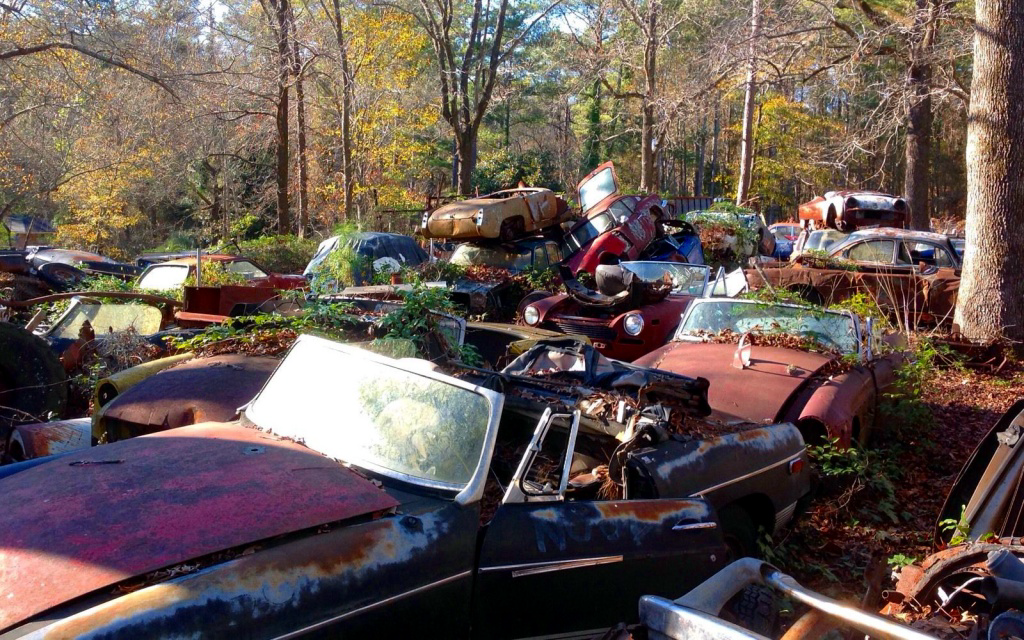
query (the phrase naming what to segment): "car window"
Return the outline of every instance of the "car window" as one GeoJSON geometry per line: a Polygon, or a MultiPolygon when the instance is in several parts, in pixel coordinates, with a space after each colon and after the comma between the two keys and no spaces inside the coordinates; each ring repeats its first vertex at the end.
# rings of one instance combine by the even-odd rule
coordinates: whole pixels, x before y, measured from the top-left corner
{"type": "Polygon", "coordinates": [[[548,242],[545,244],[548,255],[549,264],[556,264],[562,261],[563,257],[558,244],[554,242],[548,242]]]}
{"type": "Polygon", "coordinates": [[[627,199],[620,199],[612,203],[608,208],[608,210],[620,224],[633,213],[633,208],[628,206],[625,201],[627,199]]]}
{"type": "Polygon", "coordinates": [[[951,257],[947,251],[941,247],[930,243],[920,242],[907,242],[906,245],[910,260],[910,264],[916,265],[922,262],[929,266],[942,267],[952,267],[954,264],[951,257]]]}
{"type": "Polygon", "coordinates": [[[488,398],[452,380],[408,370],[402,361],[375,357],[322,339],[304,336],[297,341],[245,413],[259,427],[280,436],[290,438],[327,456],[371,471],[415,482],[459,488],[469,483],[482,458],[492,409],[488,398]]]}
{"type": "Polygon", "coordinates": [[[896,242],[893,240],[872,240],[859,243],[847,249],[844,253],[844,257],[854,261],[865,262],[871,262],[887,264],[892,264],[896,242]]]}
{"type": "Polygon", "coordinates": [[[466,243],[458,246],[450,258],[450,263],[462,266],[482,265],[510,269],[525,269],[531,265],[531,252],[528,248],[521,251],[511,250],[502,246],[480,246],[466,243]]]}
{"type": "Polygon", "coordinates": [[[602,170],[583,184],[579,189],[579,193],[582,210],[585,211],[598,204],[601,200],[615,192],[614,176],[612,169],[609,167],[602,170]]]}
{"type": "Polygon", "coordinates": [[[162,313],[158,308],[146,304],[114,303],[103,304],[79,303],[71,306],[66,314],[60,318],[47,335],[56,338],[77,339],[84,323],[88,321],[97,337],[110,333],[116,333],[134,329],[139,335],[148,336],[159,332],[161,327],[162,313]]]}
{"type": "Polygon", "coordinates": [[[183,286],[189,272],[188,265],[177,264],[173,265],[165,264],[152,266],[145,271],[140,278],[137,284],[137,288],[142,289],[163,290],[174,289],[183,286]]]}
{"type": "Polygon", "coordinates": [[[224,264],[225,271],[231,273],[240,274],[247,279],[266,277],[266,273],[252,263],[246,260],[231,261],[224,264]]]}
{"type": "Polygon", "coordinates": [[[622,267],[628,270],[646,284],[671,284],[671,293],[698,296],[704,295],[711,269],[705,265],[694,265],[683,263],[652,261],[630,261],[621,263],[622,267]]]}
{"type": "Polygon", "coordinates": [[[571,251],[576,251],[596,238],[603,233],[616,226],[616,223],[612,215],[607,212],[603,212],[599,214],[586,219],[582,224],[580,224],[568,234],[567,243],[571,251]]]}
{"type": "Polygon", "coordinates": [[[533,262],[532,266],[538,269],[544,269],[549,266],[545,248],[543,245],[537,245],[533,251],[533,262]]]}

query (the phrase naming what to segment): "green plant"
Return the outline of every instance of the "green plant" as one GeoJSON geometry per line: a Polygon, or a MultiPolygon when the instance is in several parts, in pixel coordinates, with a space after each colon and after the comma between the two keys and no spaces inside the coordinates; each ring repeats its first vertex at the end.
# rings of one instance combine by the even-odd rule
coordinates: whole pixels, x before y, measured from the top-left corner
{"type": "Polygon", "coordinates": [[[912,556],[907,556],[901,553],[890,556],[887,560],[887,565],[900,568],[914,564],[917,560],[917,558],[912,556]]]}
{"type": "MultiPolygon", "coordinates": [[[[246,278],[241,274],[228,271],[223,263],[210,261],[203,259],[201,267],[202,267],[200,276],[202,286],[207,287],[217,287],[227,285],[246,285],[246,278]]],[[[190,273],[184,282],[184,286],[196,286],[196,277],[194,273],[190,273]]]]}
{"type": "Polygon", "coordinates": [[[243,241],[234,246],[239,254],[251,259],[260,264],[264,268],[277,273],[301,273],[317,248],[318,242],[311,238],[300,238],[294,235],[271,235],[243,241]]]}
{"type": "Polygon", "coordinates": [[[955,546],[966,542],[970,533],[970,526],[966,519],[966,505],[962,505],[959,518],[949,518],[941,520],[938,524],[940,531],[944,533],[951,532],[952,534],[949,543],[950,546],[955,546]]]}

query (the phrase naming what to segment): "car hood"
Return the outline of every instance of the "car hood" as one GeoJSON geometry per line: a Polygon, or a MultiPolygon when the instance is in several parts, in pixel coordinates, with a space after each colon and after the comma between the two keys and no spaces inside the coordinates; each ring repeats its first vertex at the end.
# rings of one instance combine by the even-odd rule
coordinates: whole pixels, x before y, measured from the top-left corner
{"type": "Polygon", "coordinates": [[[134,577],[269,538],[381,512],[397,506],[397,502],[370,481],[306,447],[235,423],[207,423],[97,447],[72,457],[61,457],[0,480],[5,506],[0,535],[0,589],[4,603],[0,610],[0,631],[65,602],[134,577]]]}
{"type": "Polygon", "coordinates": [[[790,400],[805,382],[834,358],[823,354],[775,347],[753,346],[750,355],[750,365],[742,370],[733,366],[733,360],[737,345],[729,344],[673,342],[637,360],[635,364],[656,368],[691,377],[703,377],[710,382],[708,398],[713,418],[726,422],[743,422],[766,423],[779,421],[790,400]]]}

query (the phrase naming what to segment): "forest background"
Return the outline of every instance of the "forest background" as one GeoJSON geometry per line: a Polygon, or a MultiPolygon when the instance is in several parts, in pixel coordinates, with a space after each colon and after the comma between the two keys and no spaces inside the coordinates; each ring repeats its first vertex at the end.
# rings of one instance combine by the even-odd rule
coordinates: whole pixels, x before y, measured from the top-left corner
{"type": "Polygon", "coordinates": [[[867,188],[907,195],[919,227],[931,218],[962,219],[966,201],[965,157],[974,5],[943,0],[438,0],[273,0],[216,2],[187,0],[0,0],[0,213],[33,214],[58,223],[58,243],[124,258],[157,246],[173,250],[276,233],[319,237],[341,222],[409,233],[431,196],[492,191],[519,183],[572,191],[577,180],[602,161],[615,161],[624,190],[737,198],[745,156],[750,163],[739,200],[793,216],[797,204],[832,188],[867,188]],[[748,116],[749,144],[743,145],[745,112],[748,116]]]}

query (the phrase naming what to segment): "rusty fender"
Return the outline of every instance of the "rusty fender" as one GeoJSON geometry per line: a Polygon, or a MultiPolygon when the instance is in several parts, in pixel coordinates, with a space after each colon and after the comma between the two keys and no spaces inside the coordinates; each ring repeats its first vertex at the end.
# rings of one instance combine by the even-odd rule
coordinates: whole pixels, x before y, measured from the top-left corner
{"type": "Polygon", "coordinates": [[[870,373],[866,369],[856,368],[824,381],[814,392],[802,409],[799,420],[814,420],[824,425],[830,438],[838,438],[840,447],[850,446],[853,431],[854,419],[858,414],[858,410],[874,403],[875,386],[870,373]]]}
{"type": "Polygon", "coordinates": [[[379,607],[384,601],[427,585],[462,586],[468,603],[478,512],[450,503],[439,510],[421,515],[399,514],[294,540],[156,585],[145,587],[58,621],[23,636],[30,639],[75,638],[102,638],[106,640],[159,637],[172,633],[176,637],[226,637],[271,638],[299,630],[313,630],[336,624],[340,629],[379,607]]]}
{"type": "Polygon", "coordinates": [[[702,496],[719,508],[745,496],[760,494],[770,499],[776,512],[789,506],[809,491],[809,475],[807,471],[805,443],[798,429],[792,424],[785,423],[749,429],[704,440],[687,442],[669,441],[636,454],[636,458],[656,487],[659,497],[702,496]],[[804,460],[803,471],[790,475],[790,462],[804,460]]]}
{"type": "Polygon", "coordinates": [[[80,418],[68,420],[15,426],[7,449],[8,454],[18,459],[32,459],[91,447],[91,418],[80,418]],[[15,453],[19,446],[21,450],[20,458],[15,453]]]}

